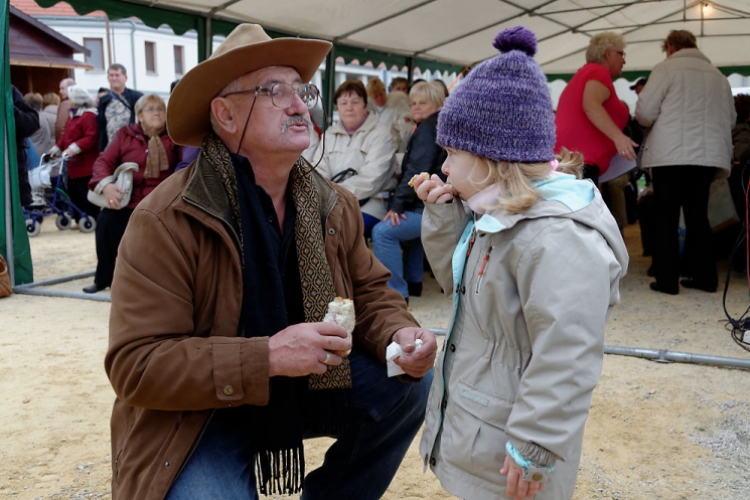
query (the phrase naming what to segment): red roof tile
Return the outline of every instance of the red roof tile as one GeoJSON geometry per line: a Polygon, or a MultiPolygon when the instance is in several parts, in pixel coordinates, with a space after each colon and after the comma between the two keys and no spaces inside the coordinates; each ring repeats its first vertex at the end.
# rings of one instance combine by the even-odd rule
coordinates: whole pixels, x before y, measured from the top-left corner
{"type": "MultiPolygon", "coordinates": [[[[10,0],[10,5],[20,10],[29,15],[35,16],[39,15],[62,16],[79,16],[69,4],[65,2],[60,2],[50,8],[42,8],[33,0],[10,0]]],[[[87,15],[87,17],[104,17],[105,13],[102,11],[95,11],[87,15]]]]}

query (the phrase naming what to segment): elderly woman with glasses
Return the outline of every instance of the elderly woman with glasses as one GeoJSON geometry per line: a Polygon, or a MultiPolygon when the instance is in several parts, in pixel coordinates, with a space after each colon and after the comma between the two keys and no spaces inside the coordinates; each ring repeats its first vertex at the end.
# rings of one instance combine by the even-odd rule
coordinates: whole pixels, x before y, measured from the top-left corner
{"type": "Polygon", "coordinates": [[[636,155],[634,148],[638,146],[623,131],[628,122],[629,112],[617,95],[613,85],[613,80],[621,76],[625,60],[625,41],[619,33],[603,32],[592,37],[586,52],[586,64],[577,71],[560,96],[555,120],[557,136],[555,152],[559,153],[562,148],[583,153],[585,164],[582,177],[589,178],[598,186],[598,179],[609,167],[611,159],[618,153],[628,160],[634,160],[636,155]]]}
{"type": "Polygon", "coordinates": [[[168,135],[166,129],[166,105],[159,95],[149,94],[139,98],[134,107],[137,119],[137,123],[122,127],[93,165],[93,175],[89,183],[89,189],[94,190],[102,180],[112,175],[119,165],[131,161],[139,166],[133,173],[133,183],[131,195],[127,204],[123,204],[123,191],[114,183],[106,184],[101,191],[107,201],[107,207],[102,210],[97,220],[96,237],[97,265],[94,283],[82,289],[86,293],[95,293],[104,289],[111,285],[119,245],[133,211],[137,204],[173,172],[179,157],[178,148],[168,135]]]}
{"type": "Polygon", "coordinates": [[[423,81],[414,85],[409,94],[412,118],[417,123],[417,127],[410,139],[403,159],[402,168],[403,175],[390,201],[389,210],[381,222],[374,227],[372,236],[374,255],[393,273],[388,285],[400,293],[408,302],[409,296],[420,296],[422,289],[422,277],[424,269],[424,251],[421,241],[421,223],[424,204],[409,184],[413,177],[421,173],[436,174],[445,182],[446,176],[441,171],[441,167],[447,155],[444,149],[436,144],[438,116],[445,100],[445,92],[443,87],[436,83],[423,81]]]}
{"type": "Polygon", "coordinates": [[[325,131],[325,140],[320,143],[311,160],[314,165],[320,158],[318,170],[321,175],[336,182],[349,191],[358,199],[361,208],[364,224],[364,234],[368,238],[373,228],[387,213],[387,205],[382,193],[396,186],[394,155],[396,151],[396,145],[387,127],[381,122],[375,113],[368,112],[368,96],[363,83],[359,81],[348,80],[339,86],[334,95],[336,105],[340,121],[325,131]]]}

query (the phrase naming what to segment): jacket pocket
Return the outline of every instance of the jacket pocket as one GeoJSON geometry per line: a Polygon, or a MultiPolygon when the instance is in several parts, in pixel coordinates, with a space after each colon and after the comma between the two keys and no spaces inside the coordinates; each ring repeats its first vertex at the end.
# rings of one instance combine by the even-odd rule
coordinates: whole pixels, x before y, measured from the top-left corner
{"type": "Polygon", "coordinates": [[[499,473],[505,458],[505,447],[508,437],[505,433],[505,427],[512,408],[512,402],[473,387],[460,381],[452,390],[445,412],[445,419],[440,450],[443,459],[449,464],[495,484],[505,484],[505,478],[499,473]]]}

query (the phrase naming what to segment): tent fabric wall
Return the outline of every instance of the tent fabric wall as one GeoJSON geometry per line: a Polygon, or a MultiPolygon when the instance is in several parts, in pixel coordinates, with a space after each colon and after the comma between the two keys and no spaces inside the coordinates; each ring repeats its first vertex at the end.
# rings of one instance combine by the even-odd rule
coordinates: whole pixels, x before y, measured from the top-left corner
{"type": "Polygon", "coordinates": [[[2,108],[2,139],[0,143],[0,158],[2,158],[2,169],[0,169],[0,252],[8,263],[12,286],[33,282],[33,272],[30,248],[19,192],[13,102],[10,78],[8,32],[9,28],[9,4],[3,1],[0,5],[0,20],[2,28],[0,32],[0,52],[3,56],[0,66],[0,84],[3,91],[2,108]]]}

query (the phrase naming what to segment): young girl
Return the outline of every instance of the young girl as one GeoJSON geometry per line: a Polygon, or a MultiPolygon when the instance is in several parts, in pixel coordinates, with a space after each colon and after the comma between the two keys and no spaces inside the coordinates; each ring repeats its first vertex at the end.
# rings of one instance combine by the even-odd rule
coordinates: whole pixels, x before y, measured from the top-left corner
{"type": "Polygon", "coordinates": [[[580,171],[581,156],[567,153],[558,161],[552,153],[555,142],[554,117],[545,77],[533,58],[537,42],[532,32],[518,26],[499,33],[494,44],[502,53],[476,67],[447,100],[439,119],[437,142],[449,152],[442,169],[449,179],[446,185],[436,176],[415,179],[415,191],[426,204],[422,225],[422,237],[426,254],[442,287],[454,295],[454,314],[442,355],[438,359],[419,451],[448,492],[468,500],[503,498],[570,499],[574,492],[585,423],[602,365],[605,324],[611,307],[619,301],[618,281],[626,272],[628,256],[617,226],[593,184],[572,174],[580,171]]]}

